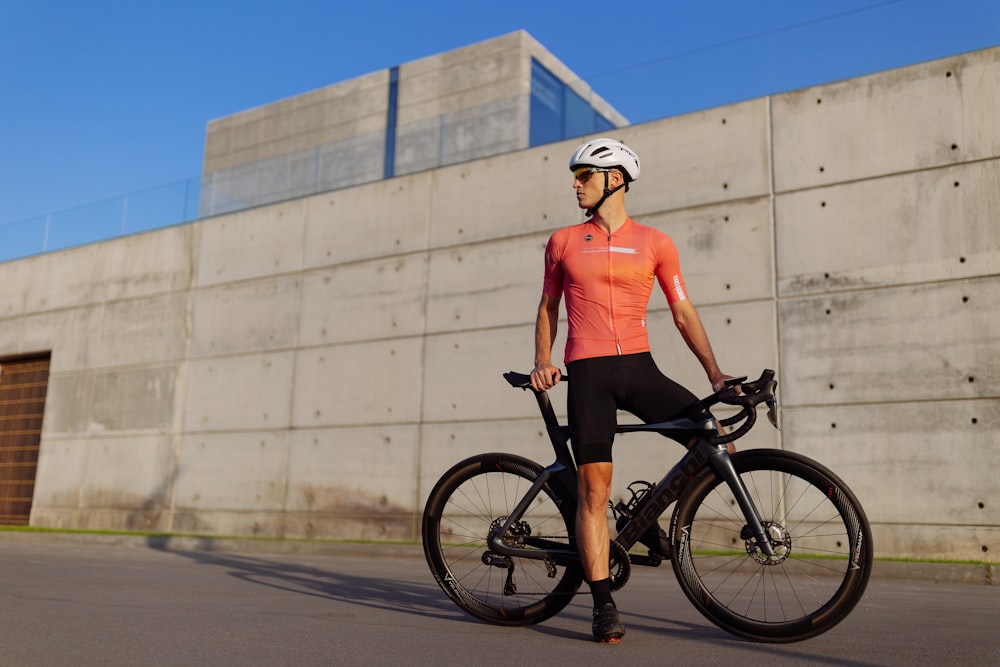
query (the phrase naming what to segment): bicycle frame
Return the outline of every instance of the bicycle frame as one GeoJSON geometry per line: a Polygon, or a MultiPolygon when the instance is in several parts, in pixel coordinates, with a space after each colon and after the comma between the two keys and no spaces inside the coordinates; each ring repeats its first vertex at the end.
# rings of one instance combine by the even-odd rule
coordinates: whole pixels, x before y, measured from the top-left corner
{"type": "MultiPolygon", "coordinates": [[[[648,528],[652,526],[670,505],[680,498],[684,491],[700,472],[710,467],[724,480],[734,496],[761,551],[771,558],[775,554],[762,522],[746,488],[734,468],[725,443],[711,440],[719,431],[719,422],[710,416],[700,422],[684,418],[649,424],[618,425],[616,433],[651,432],[696,441],[643,500],[637,513],[622,526],[615,540],[626,552],[636,544],[648,528]]],[[[525,541],[530,547],[509,546],[501,538],[519,521],[546,484],[555,477],[560,477],[576,503],[576,466],[569,449],[570,429],[559,423],[548,395],[514,382],[518,374],[506,374],[509,383],[533,391],[549,435],[557,459],[542,471],[499,530],[493,536],[487,545],[491,551],[505,556],[552,560],[557,563],[580,560],[577,551],[541,538],[526,537],[525,541]]],[[[658,565],[660,560],[630,555],[630,561],[637,564],[658,565]]]]}

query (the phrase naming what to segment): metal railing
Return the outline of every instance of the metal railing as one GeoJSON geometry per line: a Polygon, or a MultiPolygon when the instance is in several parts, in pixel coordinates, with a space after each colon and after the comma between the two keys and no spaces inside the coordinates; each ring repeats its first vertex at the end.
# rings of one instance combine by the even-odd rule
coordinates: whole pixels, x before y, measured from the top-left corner
{"type": "Polygon", "coordinates": [[[169,226],[197,219],[201,187],[201,178],[195,177],[100,201],[35,217],[0,225],[0,262],[169,226]]]}

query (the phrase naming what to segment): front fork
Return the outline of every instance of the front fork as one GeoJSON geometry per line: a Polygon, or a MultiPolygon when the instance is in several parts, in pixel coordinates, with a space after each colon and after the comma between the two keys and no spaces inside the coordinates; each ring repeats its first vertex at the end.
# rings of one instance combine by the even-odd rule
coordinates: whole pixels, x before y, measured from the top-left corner
{"type": "Polygon", "coordinates": [[[747,528],[755,540],[758,547],[763,554],[769,558],[775,558],[776,554],[758,512],[742,479],[735,469],[734,465],[725,445],[718,445],[710,456],[710,462],[713,467],[726,483],[733,495],[747,523],[747,528]]]}

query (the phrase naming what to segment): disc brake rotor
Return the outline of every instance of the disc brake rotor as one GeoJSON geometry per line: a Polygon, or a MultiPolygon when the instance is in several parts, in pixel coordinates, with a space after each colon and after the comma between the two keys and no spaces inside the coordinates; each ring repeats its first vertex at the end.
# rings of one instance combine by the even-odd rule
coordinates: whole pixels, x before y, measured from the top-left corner
{"type": "Polygon", "coordinates": [[[767,521],[762,524],[774,555],[770,557],[765,553],[752,535],[748,527],[744,527],[741,536],[745,541],[745,548],[748,555],[760,564],[770,566],[779,564],[788,558],[791,553],[792,542],[791,537],[780,523],[767,521]]]}

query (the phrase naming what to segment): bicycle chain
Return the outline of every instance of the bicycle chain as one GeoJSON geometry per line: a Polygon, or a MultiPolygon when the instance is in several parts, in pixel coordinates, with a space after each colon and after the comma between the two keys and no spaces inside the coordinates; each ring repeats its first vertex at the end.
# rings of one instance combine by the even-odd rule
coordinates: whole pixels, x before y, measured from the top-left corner
{"type": "MultiPolygon", "coordinates": [[[[610,575],[612,592],[620,590],[629,581],[631,570],[631,564],[627,552],[622,545],[612,540],[610,544],[611,554],[610,559],[610,575]]],[[[572,593],[540,592],[524,592],[517,590],[514,594],[522,596],[543,596],[547,597],[554,596],[571,596],[589,594],[589,590],[585,592],[578,590],[572,593]]],[[[554,578],[558,566],[547,557],[540,560],[544,563],[550,578],[554,578]]],[[[542,539],[565,539],[565,536],[534,536],[542,539]]],[[[487,554],[492,553],[487,550],[487,554]]]]}

